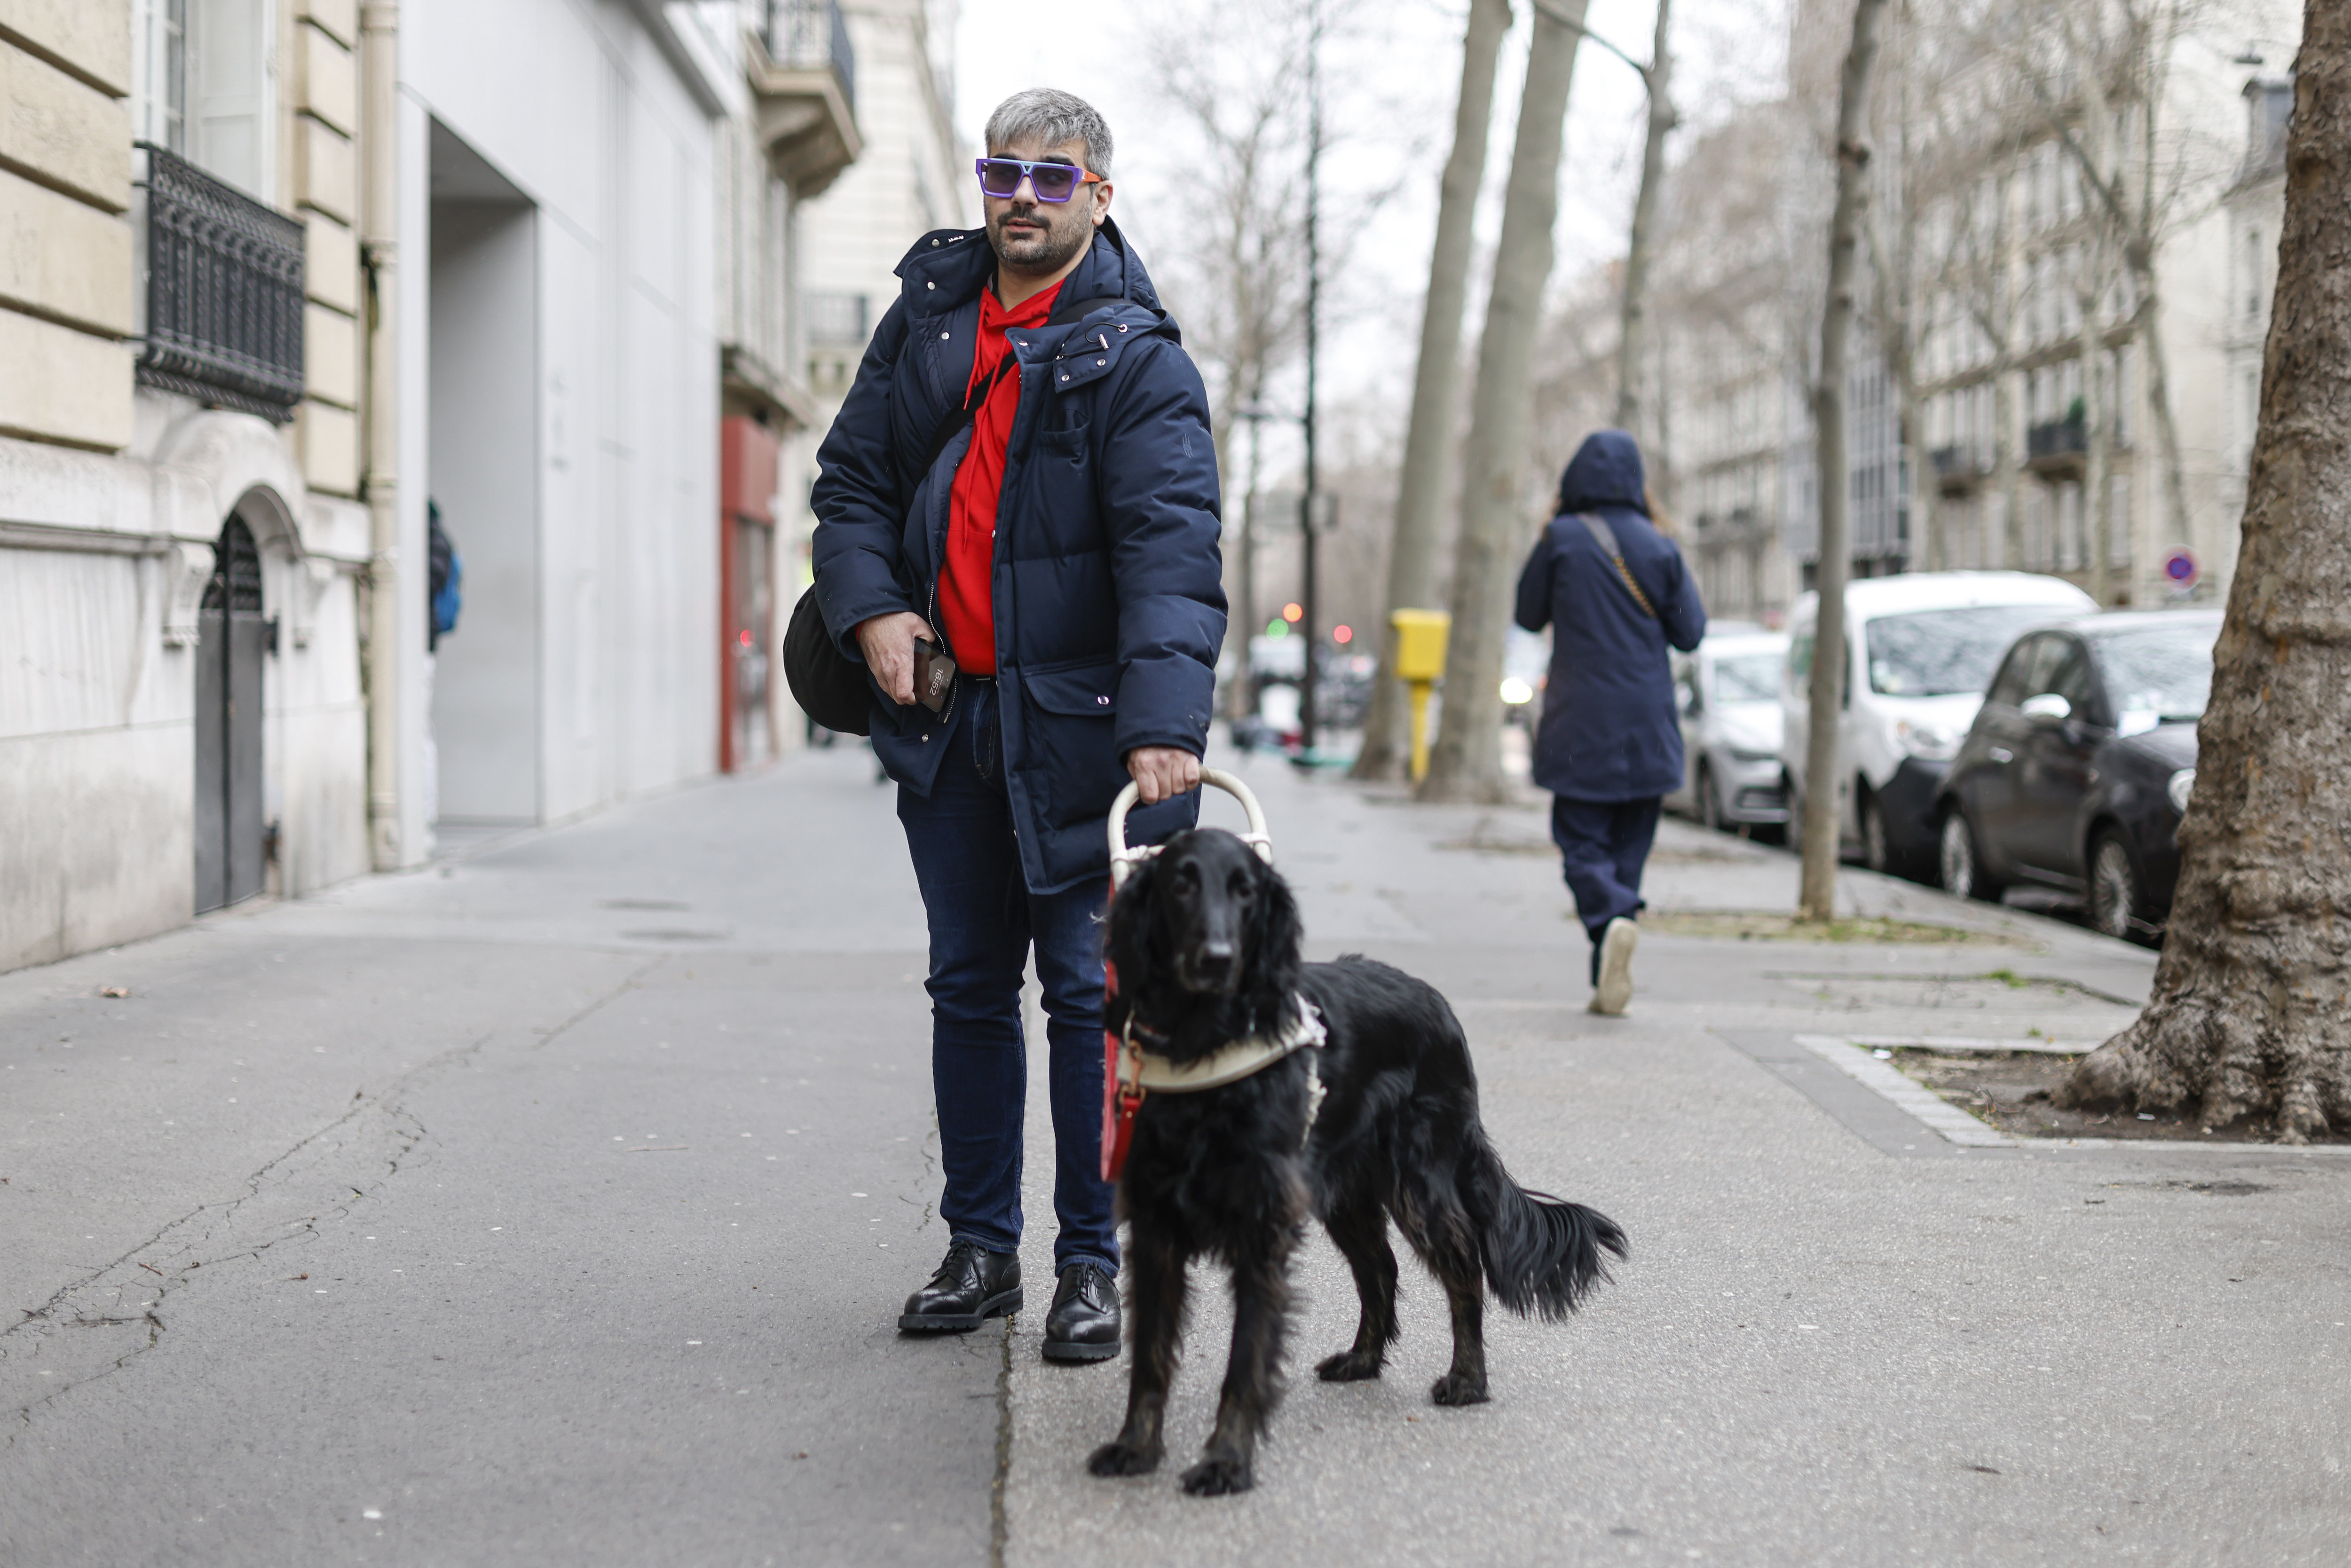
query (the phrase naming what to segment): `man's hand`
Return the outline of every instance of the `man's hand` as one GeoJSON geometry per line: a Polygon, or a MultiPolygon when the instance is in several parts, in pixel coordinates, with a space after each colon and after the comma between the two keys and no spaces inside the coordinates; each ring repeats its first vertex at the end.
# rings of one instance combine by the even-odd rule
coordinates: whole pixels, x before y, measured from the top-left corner
{"type": "Polygon", "coordinates": [[[1190,753],[1176,747],[1142,746],[1128,753],[1125,761],[1129,772],[1138,786],[1143,802],[1152,805],[1198,788],[1200,777],[1200,760],[1190,753]]]}
{"type": "Polygon", "coordinates": [[[910,706],[914,702],[914,641],[918,637],[938,640],[923,617],[909,611],[872,616],[856,625],[855,635],[868,668],[883,689],[900,706],[910,706]]]}

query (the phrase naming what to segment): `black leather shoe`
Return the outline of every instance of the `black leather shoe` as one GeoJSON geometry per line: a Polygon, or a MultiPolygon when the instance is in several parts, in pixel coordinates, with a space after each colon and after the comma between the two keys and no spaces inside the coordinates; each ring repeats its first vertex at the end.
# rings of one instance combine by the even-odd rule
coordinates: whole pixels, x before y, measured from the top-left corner
{"type": "Polygon", "coordinates": [[[994,1254],[968,1241],[956,1241],[927,1284],[909,1297],[897,1324],[902,1331],[923,1333],[977,1330],[987,1317],[1016,1313],[1023,1304],[1018,1254],[994,1254]]]}
{"type": "Polygon", "coordinates": [[[1113,1279],[1094,1264],[1079,1261],[1061,1272],[1047,1319],[1041,1354],[1048,1361],[1081,1362],[1098,1361],[1117,1356],[1121,1347],[1121,1312],[1113,1279]]]}

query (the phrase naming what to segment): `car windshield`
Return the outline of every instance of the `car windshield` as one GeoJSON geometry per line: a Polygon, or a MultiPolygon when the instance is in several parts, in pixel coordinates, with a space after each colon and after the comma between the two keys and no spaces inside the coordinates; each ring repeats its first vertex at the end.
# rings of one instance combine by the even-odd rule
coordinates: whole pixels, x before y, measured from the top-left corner
{"type": "Polygon", "coordinates": [[[1719,659],[1714,664],[1715,701],[1724,704],[1778,701],[1782,658],[1780,654],[1765,653],[1737,655],[1719,659]]]}
{"type": "Polygon", "coordinates": [[[2208,699],[2218,625],[2200,619],[2173,626],[2145,626],[2094,635],[2092,639],[2112,706],[2128,728],[2128,719],[2144,715],[2157,722],[2190,721],[2200,718],[2208,699]]]}
{"type": "Polygon", "coordinates": [[[2007,648],[2020,632],[2064,615],[2064,608],[2052,605],[2001,605],[1938,610],[1875,618],[1866,624],[1865,642],[1871,690],[1881,695],[1919,696],[1982,693],[1989,685],[2007,648]]]}

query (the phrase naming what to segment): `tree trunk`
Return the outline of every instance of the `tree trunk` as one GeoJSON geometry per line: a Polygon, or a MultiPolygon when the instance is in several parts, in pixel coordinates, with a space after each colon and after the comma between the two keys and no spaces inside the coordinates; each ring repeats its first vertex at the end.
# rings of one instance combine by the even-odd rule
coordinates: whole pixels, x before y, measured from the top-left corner
{"type": "Polygon", "coordinates": [[[2002,481],[2002,565],[2009,570],[2022,570],[2024,562],[2022,481],[2022,450],[2018,438],[2015,389],[2016,376],[2004,351],[2001,354],[1994,382],[1995,465],[2002,481]]]}
{"type": "Polygon", "coordinates": [[[1442,720],[1419,798],[1434,800],[1499,800],[1504,795],[1499,766],[1500,682],[1512,579],[1524,530],[1520,525],[1531,436],[1531,380],[1542,297],[1555,257],[1553,240],[1564,118],[1584,9],[1583,0],[1565,0],[1566,22],[1543,6],[1536,14],[1472,403],[1472,423],[1466,455],[1461,529],[1456,559],[1442,720]]]}
{"type": "MultiPolygon", "coordinates": [[[[2080,293],[2082,377],[2085,416],[2085,464],[2081,503],[2083,525],[2086,537],[2091,595],[2102,608],[2113,603],[2111,524],[2106,513],[2110,442],[2109,419],[2102,371],[2103,342],[2097,325],[2097,290],[2092,289],[2080,293]]],[[[2097,275],[2097,263],[2089,263],[2093,278],[2097,275]]]]}
{"type": "Polygon", "coordinates": [[[2351,455],[2341,436],[2351,421],[2351,214],[2340,194],[2351,185],[2351,4],[2308,0],[2287,152],[2285,216],[2240,558],[2218,646],[2191,804],[2178,834],[2184,859],[2151,1004],[2134,1026],[2082,1061],[2060,1098],[2075,1106],[2198,1107],[2203,1125],[2214,1131],[2247,1117],[2268,1121],[2288,1144],[2351,1128],[2351,778],[2342,762],[2351,724],[2351,455]]]}
{"type": "Polygon", "coordinates": [[[1642,172],[1628,236],[1621,307],[1618,359],[1619,387],[1614,414],[1615,425],[1643,440],[1650,434],[1641,431],[1642,382],[1647,357],[1646,300],[1654,216],[1665,178],[1665,143],[1677,120],[1669,93],[1671,63],[1668,33],[1671,0],[1658,0],[1650,67],[1646,76],[1648,109],[1642,172]]]}
{"type": "Polygon", "coordinates": [[[1945,565],[1937,535],[1920,503],[1923,492],[1921,475],[1928,457],[1923,445],[1916,355],[1917,334],[1910,285],[1913,273],[1910,236],[1907,226],[1898,248],[1887,243],[1881,214],[1872,210],[1868,225],[1874,290],[1883,348],[1896,392],[1898,449],[1905,458],[1901,472],[1902,501],[1913,524],[1921,529],[1926,570],[1940,570],[1945,565]]]}
{"type": "Polygon", "coordinates": [[[2153,268],[2133,267],[2134,285],[2139,298],[2133,340],[2138,345],[2147,368],[2149,406],[2157,428],[2159,464],[2166,507],[2176,543],[2187,544],[2191,540],[2189,513],[2185,493],[2183,457],[2168,390],[2168,358],[2160,334],[2160,307],[2153,268]]]}
{"type": "Polygon", "coordinates": [[[1843,68],[1835,146],[1836,192],[1830,226],[1828,275],[1817,385],[1814,390],[1819,539],[1815,635],[1810,677],[1806,774],[1802,800],[1802,853],[1800,916],[1823,923],[1833,918],[1840,834],[1837,807],[1845,638],[1844,591],[1850,568],[1845,417],[1847,347],[1855,310],[1854,282],[1859,227],[1867,199],[1866,110],[1884,0],[1856,0],[1850,48],[1843,68]]]}
{"type": "MultiPolygon", "coordinates": [[[[2154,173],[2157,152],[2156,110],[2160,95],[2156,57],[2142,24],[2132,74],[2138,79],[2142,136],[2140,199],[2133,212],[2115,152],[2111,113],[2095,44],[2080,52],[2087,56],[2075,75],[2081,85],[2084,136],[2066,135],[2062,142],[2086,173],[2092,198],[2100,204],[2137,294],[2133,340],[2141,346],[2148,377],[2148,400],[2156,426],[2165,506],[2177,543],[2191,543],[2181,449],[2168,390],[2168,356],[2160,336],[2160,299],[2155,268],[2158,241],[2154,173]]],[[[2090,9],[2094,38],[2098,11],[2090,9]]]]}
{"type": "MultiPolygon", "coordinates": [[[[1483,179],[1499,51],[1512,19],[1508,0],[1470,0],[1453,148],[1440,181],[1440,201],[1412,405],[1391,540],[1386,610],[1432,607],[1437,544],[1456,423],[1461,332],[1473,239],[1474,211],[1483,179]]],[[[1401,683],[1393,676],[1395,636],[1385,618],[1375,634],[1382,655],[1353,776],[1359,779],[1399,779],[1409,766],[1409,715],[1401,683]]]]}

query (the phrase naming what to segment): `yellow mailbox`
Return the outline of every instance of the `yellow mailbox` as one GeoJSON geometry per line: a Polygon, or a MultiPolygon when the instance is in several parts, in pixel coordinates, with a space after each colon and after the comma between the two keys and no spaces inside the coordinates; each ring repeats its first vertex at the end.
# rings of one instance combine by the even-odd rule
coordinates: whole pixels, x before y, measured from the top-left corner
{"type": "Polygon", "coordinates": [[[1411,778],[1416,782],[1425,776],[1427,763],[1426,710],[1432,684],[1443,674],[1451,619],[1445,612],[1403,608],[1393,612],[1391,619],[1395,633],[1395,674],[1408,685],[1410,706],[1411,778]]]}

